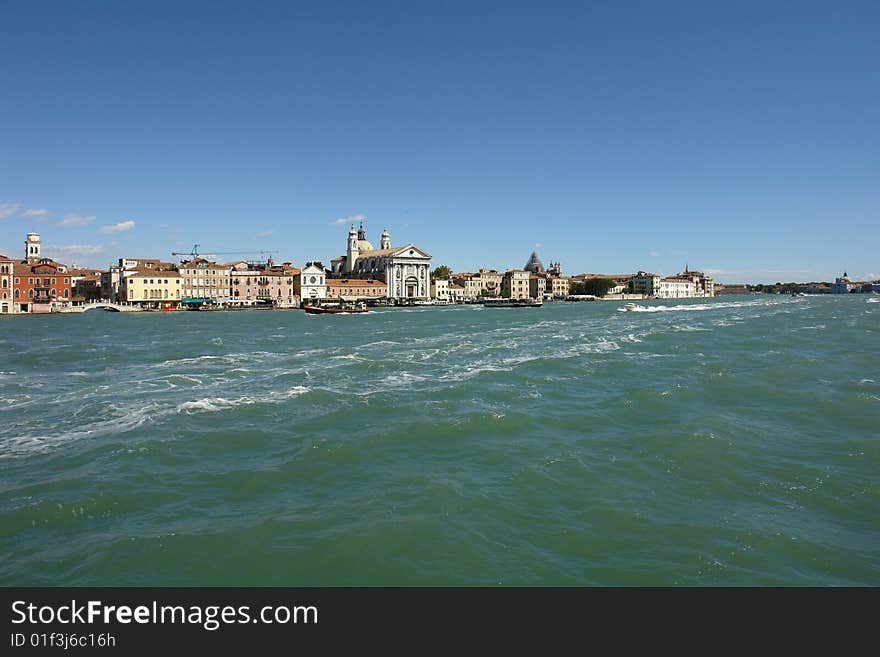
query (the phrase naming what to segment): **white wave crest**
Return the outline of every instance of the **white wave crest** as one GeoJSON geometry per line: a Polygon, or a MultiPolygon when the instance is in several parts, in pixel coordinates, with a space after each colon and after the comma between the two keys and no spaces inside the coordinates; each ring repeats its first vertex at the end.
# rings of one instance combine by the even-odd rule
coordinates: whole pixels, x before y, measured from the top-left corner
{"type": "Polygon", "coordinates": [[[214,412],[242,406],[248,406],[266,403],[276,404],[290,398],[297,397],[310,391],[310,388],[303,386],[296,386],[284,391],[271,392],[264,396],[259,397],[251,396],[242,396],[234,399],[219,397],[210,397],[197,400],[184,402],[177,406],[177,412],[190,414],[200,412],[214,412]]]}

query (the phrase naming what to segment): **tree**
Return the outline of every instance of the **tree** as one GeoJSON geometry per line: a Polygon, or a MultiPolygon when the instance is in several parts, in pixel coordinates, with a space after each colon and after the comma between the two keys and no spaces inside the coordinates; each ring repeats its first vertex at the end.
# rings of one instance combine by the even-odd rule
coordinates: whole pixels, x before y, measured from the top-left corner
{"type": "Polygon", "coordinates": [[[431,274],[433,279],[442,278],[447,278],[451,276],[452,272],[451,268],[445,265],[441,265],[434,269],[431,274]]]}
{"type": "Polygon", "coordinates": [[[575,286],[576,290],[571,294],[590,294],[595,297],[604,297],[608,291],[617,284],[609,278],[589,278],[582,283],[579,283],[575,286]]]}

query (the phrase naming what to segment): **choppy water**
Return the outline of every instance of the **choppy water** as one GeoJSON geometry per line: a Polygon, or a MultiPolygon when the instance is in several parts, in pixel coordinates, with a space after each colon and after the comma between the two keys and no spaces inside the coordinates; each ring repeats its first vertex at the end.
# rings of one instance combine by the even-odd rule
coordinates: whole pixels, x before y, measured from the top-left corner
{"type": "Polygon", "coordinates": [[[880,305],[856,297],[729,297],[707,302],[650,303],[663,311],[622,313],[619,303],[551,304],[539,309],[428,308],[379,311],[360,316],[311,317],[296,311],[217,313],[159,313],[3,318],[0,331],[0,584],[57,585],[319,585],[526,584],[695,585],[880,585],[880,305]]]}

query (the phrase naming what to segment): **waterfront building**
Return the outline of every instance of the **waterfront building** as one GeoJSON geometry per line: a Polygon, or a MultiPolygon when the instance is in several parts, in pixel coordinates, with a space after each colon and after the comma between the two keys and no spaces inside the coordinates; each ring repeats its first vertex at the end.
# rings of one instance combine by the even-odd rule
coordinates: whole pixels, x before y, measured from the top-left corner
{"type": "MultiPolygon", "coordinates": [[[[450,291],[451,281],[449,277],[440,277],[432,280],[431,287],[431,298],[440,301],[450,301],[450,291]]],[[[462,290],[463,295],[464,288],[461,286],[457,286],[462,290]]]]}
{"type": "Polygon", "coordinates": [[[642,294],[649,297],[657,295],[660,285],[661,277],[656,274],[643,271],[638,271],[632,278],[632,284],[633,292],[637,294],[642,294]]]}
{"type": "Polygon", "coordinates": [[[543,299],[546,289],[547,283],[547,279],[545,275],[532,273],[529,276],[529,296],[534,299],[543,299]]]}
{"type": "Polygon", "coordinates": [[[101,298],[115,302],[119,301],[118,291],[119,287],[120,273],[120,268],[115,266],[101,274],[101,298]]]}
{"type": "MultiPolygon", "coordinates": [[[[43,313],[56,312],[69,305],[72,297],[71,279],[67,266],[41,255],[41,241],[38,233],[27,233],[25,245],[25,258],[12,263],[11,298],[10,313],[43,313]]],[[[0,303],[2,303],[2,289],[0,289],[0,303]]]]}
{"type": "Polygon", "coordinates": [[[14,311],[13,307],[14,273],[14,260],[4,255],[0,255],[0,314],[12,314],[14,311]]]}
{"type": "Polygon", "coordinates": [[[476,273],[460,273],[454,275],[451,282],[464,288],[464,297],[466,301],[473,301],[481,297],[496,297],[500,295],[501,291],[501,286],[504,275],[495,270],[487,270],[482,268],[476,273]]]}
{"type": "Polygon", "coordinates": [[[715,297],[715,283],[713,279],[698,271],[692,271],[686,266],[685,271],[677,276],[680,278],[686,278],[692,280],[694,287],[694,296],[699,297],[715,297]]]}
{"type": "Polygon", "coordinates": [[[326,270],[321,262],[308,262],[298,275],[294,277],[294,290],[296,295],[298,295],[302,302],[324,298],[328,297],[326,278],[326,270]]]}
{"type": "Polygon", "coordinates": [[[399,301],[406,300],[427,299],[430,294],[430,254],[412,244],[397,248],[391,247],[391,239],[387,229],[381,234],[380,249],[374,249],[372,244],[367,240],[363,225],[357,232],[352,224],[349,234],[346,255],[335,257],[331,262],[332,275],[336,279],[363,279],[383,282],[386,286],[385,296],[389,299],[399,301]]]}
{"type": "Polygon", "coordinates": [[[377,300],[385,298],[387,293],[387,287],[384,281],[372,279],[342,278],[343,279],[330,278],[326,280],[326,298],[331,299],[341,299],[347,301],[356,301],[377,300]]]}
{"type": "Polygon", "coordinates": [[[120,290],[125,287],[123,278],[145,270],[152,271],[168,271],[177,270],[176,266],[172,263],[150,258],[119,258],[117,264],[107,272],[101,274],[101,297],[114,302],[127,302],[128,289],[120,290]]]}
{"type": "Polygon", "coordinates": [[[701,272],[690,271],[686,265],[685,271],[679,274],[662,278],[656,274],[640,271],[631,277],[633,293],[659,298],[680,298],[715,297],[715,283],[713,279],[701,272]]]}
{"type": "Polygon", "coordinates": [[[74,267],[70,269],[72,292],[72,301],[76,303],[82,303],[100,300],[102,297],[102,275],[105,273],[101,270],[97,270],[79,269],[74,267]]]}
{"type": "Polygon", "coordinates": [[[69,276],[65,266],[49,258],[42,258],[36,261],[19,261],[14,264],[14,274],[13,303],[17,313],[43,313],[54,312],[70,304],[72,293],[69,276]]]}
{"type": "Polygon", "coordinates": [[[189,305],[197,305],[205,303],[217,305],[227,305],[231,300],[231,275],[232,265],[212,262],[200,257],[183,262],[177,267],[181,277],[181,303],[189,305]]]}
{"type": "Polygon", "coordinates": [[[659,286],[656,290],[654,295],[656,298],[667,299],[672,298],[676,299],[681,298],[691,298],[696,296],[696,289],[692,279],[684,276],[670,276],[660,280],[659,286]]]}
{"type": "Polygon", "coordinates": [[[510,270],[505,272],[502,279],[500,296],[505,298],[516,299],[528,299],[530,296],[530,272],[525,270],[510,270]]]}
{"type": "Polygon", "coordinates": [[[467,300],[464,287],[460,285],[450,282],[448,288],[448,300],[453,303],[465,303],[467,300]]]}
{"type": "Polygon", "coordinates": [[[288,262],[276,266],[270,257],[266,263],[256,263],[238,262],[231,264],[230,279],[232,294],[231,305],[245,306],[258,304],[284,308],[300,307],[300,297],[296,291],[296,279],[300,274],[300,270],[288,262]]]}
{"type": "Polygon", "coordinates": [[[127,275],[120,279],[120,297],[128,303],[139,305],[143,307],[167,310],[178,309],[181,299],[181,281],[180,274],[173,270],[157,270],[149,268],[143,268],[135,270],[127,270],[127,275]]]}
{"type": "Polygon", "coordinates": [[[569,295],[570,289],[570,280],[568,277],[560,276],[550,276],[547,280],[547,292],[552,295],[552,298],[563,299],[569,295]]]}
{"type": "Polygon", "coordinates": [[[831,293],[836,294],[844,294],[849,293],[858,287],[861,284],[851,281],[846,271],[842,276],[836,278],[834,283],[831,288],[831,293]]]}

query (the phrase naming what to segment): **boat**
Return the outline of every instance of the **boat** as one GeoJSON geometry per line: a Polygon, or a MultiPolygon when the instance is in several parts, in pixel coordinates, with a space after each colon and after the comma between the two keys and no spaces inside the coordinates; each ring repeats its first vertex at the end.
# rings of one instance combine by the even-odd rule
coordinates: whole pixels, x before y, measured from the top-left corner
{"type": "Polygon", "coordinates": [[[330,305],[326,306],[320,305],[313,306],[305,303],[302,307],[307,314],[332,314],[355,313],[366,313],[370,311],[364,302],[360,302],[356,304],[342,304],[334,306],[330,305]]]}
{"type": "Polygon", "coordinates": [[[420,306],[429,306],[436,305],[436,302],[432,300],[417,300],[413,302],[413,305],[420,306]]]}
{"type": "Polygon", "coordinates": [[[628,302],[620,309],[628,312],[632,312],[645,311],[649,309],[645,306],[643,306],[632,302],[628,302]]]}
{"type": "Polygon", "coordinates": [[[485,307],[504,308],[527,307],[540,307],[543,305],[543,301],[539,299],[531,299],[489,298],[484,298],[480,303],[485,307]]]}

